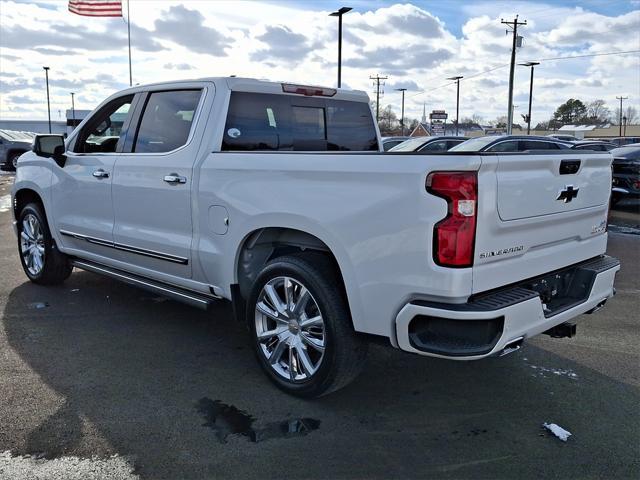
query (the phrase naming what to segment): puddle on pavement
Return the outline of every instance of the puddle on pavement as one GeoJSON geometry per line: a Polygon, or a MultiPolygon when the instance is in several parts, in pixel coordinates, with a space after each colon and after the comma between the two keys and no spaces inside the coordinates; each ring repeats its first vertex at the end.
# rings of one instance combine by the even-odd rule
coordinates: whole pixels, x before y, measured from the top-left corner
{"type": "Polygon", "coordinates": [[[228,435],[235,435],[245,436],[250,441],[256,443],[271,439],[286,438],[303,436],[319,428],[321,421],[310,418],[298,418],[269,423],[262,427],[254,427],[255,417],[244,411],[234,406],[226,404],[218,400],[212,400],[208,398],[203,398],[196,405],[198,411],[204,418],[206,422],[202,425],[213,429],[218,440],[222,443],[226,443],[228,435]]]}
{"type": "Polygon", "coordinates": [[[50,306],[48,302],[35,302],[27,304],[27,308],[32,309],[41,309],[46,308],[50,306]]]}

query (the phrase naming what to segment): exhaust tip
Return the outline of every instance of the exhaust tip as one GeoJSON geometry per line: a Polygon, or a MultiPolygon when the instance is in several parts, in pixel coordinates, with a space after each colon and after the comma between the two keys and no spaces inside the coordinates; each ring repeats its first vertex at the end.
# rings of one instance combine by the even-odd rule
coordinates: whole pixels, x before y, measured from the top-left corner
{"type": "Polygon", "coordinates": [[[522,347],[524,341],[524,337],[520,337],[510,342],[506,345],[505,346],[499,354],[500,357],[504,356],[517,351],[522,347]]]}

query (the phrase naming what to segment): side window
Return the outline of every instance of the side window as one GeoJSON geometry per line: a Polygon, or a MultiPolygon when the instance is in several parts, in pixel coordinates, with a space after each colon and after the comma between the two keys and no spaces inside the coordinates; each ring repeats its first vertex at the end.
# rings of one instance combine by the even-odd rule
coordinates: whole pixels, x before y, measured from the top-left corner
{"type": "Polygon", "coordinates": [[[518,141],[504,141],[490,147],[485,151],[489,152],[518,152],[518,141]]]}
{"type": "Polygon", "coordinates": [[[112,101],[101,110],[94,114],[80,133],[74,147],[74,152],[79,153],[91,153],[95,152],[108,153],[115,152],[118,144],[123,140],[125,132],[123,126],[129,114],[130,107],[133,100],[133,95],[129,95],[112,101]]]}
{"type": "Polygon", "coordinates": [[[457,145],[465,141],[466,140],[449,140],[448,143],[447,150],[452,148],[457,145]]]}
{"type": "Polygon", "coordinates": [[[133,148],[133,153],[162,153],[171,151],[186,144],[192,124],[195,111],[201,96],[201,90],[184,90],[180,91],[151,92],[145,106],[137,133],[133,148]]]}
{"type": "Polygon", "coordinates": [[[447,151],[447,141],[443,140],[439,140],[441,141],[434,141],[429,143],[425,146],[418,151],[431,151],[442,152],[447,151]]]}
{"type": "Polygon", "coordinates": [[[559,150],[558,144],[552,142],[538,141],[529,141],[525,140],[521,142],[521,151],[536,150],[559,150]]]}

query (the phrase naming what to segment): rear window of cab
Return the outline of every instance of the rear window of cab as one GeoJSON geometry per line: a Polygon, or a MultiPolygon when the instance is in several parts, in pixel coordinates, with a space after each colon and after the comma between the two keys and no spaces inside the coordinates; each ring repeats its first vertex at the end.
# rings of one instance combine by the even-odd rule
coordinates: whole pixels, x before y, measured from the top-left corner
{"type": "Polygon", "coordinates": [[[368,103],[321,98],[312,98],[293,95],[281,95],[241,92],[232,92],[224,132],[222,146],[222,151],[378,151],[378,142],[374,123],[368,103]]]}

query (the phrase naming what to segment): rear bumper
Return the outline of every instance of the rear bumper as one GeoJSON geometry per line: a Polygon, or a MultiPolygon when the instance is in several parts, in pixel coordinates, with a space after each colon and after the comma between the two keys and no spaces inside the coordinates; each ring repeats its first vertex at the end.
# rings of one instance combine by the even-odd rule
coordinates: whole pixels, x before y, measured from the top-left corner
{"type": "Polygon", "coordinates": [[[447,304],[419,301],[410,302],[401,309],[396,318],[396,330],[398,345],[402,350],[423,355],[460,360],[475,360],[502,353],[510,345],[532,337],[594,309],[614,295],[614,281],[616,272],[620,269],[619,261],[609,256],[602,256],[516,285],[498,290],[463,304],[447,304]],[[539,292],[541,286],[564,274],[567,295],[557,297],[544,303],[539,292]]]}

